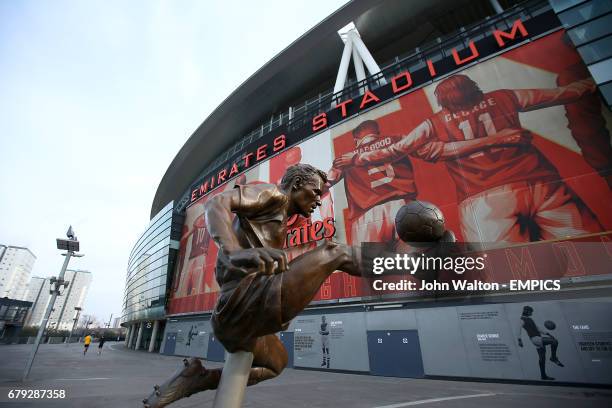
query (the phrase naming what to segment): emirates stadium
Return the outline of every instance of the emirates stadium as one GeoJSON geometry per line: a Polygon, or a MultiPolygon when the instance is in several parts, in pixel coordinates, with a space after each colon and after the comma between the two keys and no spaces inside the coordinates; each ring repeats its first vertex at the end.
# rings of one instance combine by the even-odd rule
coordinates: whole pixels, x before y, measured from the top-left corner
{"type": "Polygon", "coordinates": [[[464,288],[477,283],[478,289],[447,291],[410,272],[386,286],[339,271],[329,275],[310,304],[278,334],[289,355],[288,367],[398,377],[588,384],[612,384],[612,322],[608,316],[612,306],[612,150],[609,137],[612,131],[612,2],[567,0],[457,0],[453,1],[353,0],[320,22],[248,78],[206,118],[169,163],[151,205],[150,222],[136,242],[128,260],[121,324],[128,329],[126,344],[131,349],[224,362],[227,352],[212,330],[211,319],[221,289],[215,275],[218,249],[205,220],[205,204],[220,193],[261,184],[279,184],[287,168],[299,163],[309,164],[327,174],[327,186],[320,196],[320,205],[310,217],[289,217],[284,251],[290,261],[331,240],[356,247],[366,244],[404,245],[395,221],[401,208],[417,201],[440,216],[458,243],[486,249],[486,260],[478,274],[454,270],[436,275],[436,283],[460,279],[464,288]]]}

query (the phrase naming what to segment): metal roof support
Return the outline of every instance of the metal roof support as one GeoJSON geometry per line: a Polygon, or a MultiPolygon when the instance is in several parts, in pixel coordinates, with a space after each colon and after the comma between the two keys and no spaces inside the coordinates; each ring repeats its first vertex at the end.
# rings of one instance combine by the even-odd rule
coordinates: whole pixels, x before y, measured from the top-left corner
{"type": "MultiPolygon", "coordinates": [[[[356,29],[350,33],[353,41],[353,47],[358,51],[361,58],[365,64],[368,70],[370,75],[378,74],[381,70],[371,54],[365,45],[356,29]]],[[[383,77],[380,83],[386,83],[383,77]]]]}
{"type": "Polygon", "coordinates": [[[346,81],[352,50],[352,42],[346,40],[345,44],[340,65],[337,76],[336,81],[333,92],[335,94],[339,92],[344,88],[346,81]]]}
{"type": "Polygon", "coordinates": [[[353,44],[352,51],[353,63],[357,80],[357,82],[361,82],[366,78],[364,66],[363,61],[358,50],[356,46],[355,40],[356,36],[355,36],[354,32],[350,32],[349,37],[353,44]]]}
{"type": "Polygon", "coordinates": [[[498,1],[499,0],[489,0],[490,3],[493,8],[497,14],[499,14],[503,13],[504,10],[503,9],[498,1]]]}
{"type": "MultiPolygon", "coordinates": [[[[381,72],[380,68],[363,42],[353,22],[339,30],[338,33],[345,45],[343,51],[341,60],[333,92],[335,94],[344,89],[346,82],[351,55],[352,55],[356,75],[358,83],[366,78],[364,62],[370,76],[381,72]]],[[[378,80],[380,84],[385,84],[386,80],[383,77],[378,80]]],[[[333,101],[331,106],[335,106],[335,101],[333,101]]],[[[360,93],[364,92],[360,88],[360,93]]]]}

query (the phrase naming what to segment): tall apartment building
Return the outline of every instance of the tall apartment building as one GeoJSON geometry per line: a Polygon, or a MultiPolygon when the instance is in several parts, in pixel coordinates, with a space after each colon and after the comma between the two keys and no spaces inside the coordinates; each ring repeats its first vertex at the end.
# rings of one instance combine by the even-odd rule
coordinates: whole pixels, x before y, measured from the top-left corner
{"type": "Polygon", "coordinates": [[[36,257],[28,248],[15,246],[5,245],[0,244],[0,298],[6,297],[18,300],[24,300],[31,271],[33,267],[36,257]]]}
{"type": "MultiPolygon", "coordinates": [[[[69,281],[69,285],[61,291],[61,295],[57,297],[55,304],[48,323],[48,328],[60,330],[70,330],[73,326],[76,314],[75,307],[83,307],[84,302],[92,280],[92,276],[90,272],[81,270],[67,270],[64,279],[69,281]]],[[[34,303],[29,317],[27,321],[27,325],[36,326],[40,325],[43,319],[46,310],[51,298],[50,291],[51,287],[49,278],[36,277],[32,277],[28,289],[26,299],[34,303]]]]}

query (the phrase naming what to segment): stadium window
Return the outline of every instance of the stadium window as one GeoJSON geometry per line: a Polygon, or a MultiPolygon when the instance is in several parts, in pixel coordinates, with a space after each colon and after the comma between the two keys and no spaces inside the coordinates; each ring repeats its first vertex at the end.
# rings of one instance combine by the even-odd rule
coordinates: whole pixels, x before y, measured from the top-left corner
{"type": "Polygon", "coordinates": [[[578,26],[567,31],[568,34],[574,43],[577,46],[600,38],[608,34],[610,26],[612,26],[612,14],[608,14],[595,20],[589,21],[588,23],[578,26]]]}
{"type": "Polygon", "coordinates": [[[608,105],[612,105],[612,82],[611,82],[599,87],[600,90],[606,101],[608,105]]]}
{"type": "Polygon", "coordinates": [[[596,18],[608,12],[612,11],[612,1],[592,1],[565,11],[558,14],[558,16],[562,22],[568,27],[572,27],[596,18]]]}
{"type": "Polygon", "coordinates": [[[599,84],[605,83],[611,81],[612,81],[612,59],[608,59],[589,66],[590,71],[594,80],[599,84]]]}
{"type": "Polygon", "coordinates": [[[600,40],[590,43],[584,45],[578,48],[578,50],[583,59],[585,63],[589,64],[603,59],[612,56],[612,36],[609,36],[600,40]]]}

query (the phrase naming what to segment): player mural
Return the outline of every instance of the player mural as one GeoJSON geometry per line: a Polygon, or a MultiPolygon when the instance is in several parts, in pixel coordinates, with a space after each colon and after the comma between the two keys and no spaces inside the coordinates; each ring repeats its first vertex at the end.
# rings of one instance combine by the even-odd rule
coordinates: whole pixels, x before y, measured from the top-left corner
{"type": "Polygon", "coordinates": [[[538,355],[538,363],[542,380],[554,380],[554,378],[547,375],[546,370],[546,346],[550,346],[550,353],[551,351],[550,361],[560,367],[564,367],[557,355],[558,341],[549,331],[555,330],[556,326],[554,322],[550,320],[545,320],[544,325],[545,329],[538,326],[534,321],[532,317],[534,310],[532,306],[524,306],[522,314],[520,318],[521,322],[518,338],[518,345],[523,348],[522,333],[524,329],[532,344],[536,347],[538,355]]]}
{"type": "Polygon", "coordinates": [[[328,329],[328,323],[326,322],[326,318],[323,314],[321,317],[321,322],[320,329],[319,333],[321,337],[322,357],[322,362],[321,367],[330,368],[330,360],[331,362],[329,343],[329,337],[330,333],[328,329]]]}
{"type": "Polygon", "coordinates": [[[188,333],[187,340],[188,341],[184,344],[187,346],[191,346],[191,343],[194,337],[198,335],[198,330],[197,325],[192,325],[188,333]]]}
{"type": "Polygon", "coordinates": [[[350,226],[350,242],[388,242],[396,239],[394,220],[395,215],[402,206],[415,198],[417,194],[411,161],[407,154],[392,160],[385,160],[370,166],[364,166],[356,165],[351,159],[353,155],[380,150],[401,140],[401,136],[387,135],[381,135],[380,128],[376,120],[364,120],[355,127],[351,132],[354,142],[354,151],[347,156],[347,163],[335,160],[328,176],[330,185],[334,185],[343,179],[348,209],[348,217],[351,221],[350,226]]]}
{"type": "MultiPolygon", "coordinates": [[[[512,247],[511,254],[500,254],[490,280],[533,279],[608,273],[604,266],[591,264],[603,250],[612,229],[612,149],[610,143],[611,115],[601,102],[595,86],[575,49],[566,40],[561,30],[448,76],[393,100],[377,105],[302,142],[251,168],[239,183],[232,180],[194,202],[187,210],[185,225],[168,311],[170,315],[212,310],[219,292],[213,273],[218,252],[203,224],[204,203],[219,192],[232,190],[236,184],[278,183],[287,167],[303,162],[326,171],[328,181],[321,198],[321,206],[309,217],[297,215],[287,221],[287,238],[284,247],[290,260],[317,247],[325,239],[353,245],[368,242],[402,243],[395,229],[395,219],[400,208],[417,200],[430,203],[443,212],[446,229],[453,231],[458,242],[485,243],[494,247],[512,247]],[[601,244],[598,254],[576,250],[574,246],[584,242],[601,244]],[[559,257],[559,250],[565,254],[565,265],[541,261],[559,257]],[[567,245],[533,245],[567,240],[567,245]]],[[[313,301],[365,296],[360,278],[335,272],[323,284],[313,301]]]]}
{"type": "MultiPolygon", "coordinates": [[[[411,156],[433,162],[444,161],[448,171],[455,183],[462,232],[465,240],[471,242],[520,242],[559,238],[603,231],[602,227],[580,198],[563,182],[557,170],[531,142],[532,135],[520,122],[519,113],[578,101],[585,95],[595,93],[595,84],[590,80],[578,81],[563,87],[544,89],[498,90],[486,93],[467,75],[458,74],[443,80],[435,87],[435,97],[442,110],[429,117],[395,143],[388,146],[345,155],[335,161],[336,167],[361,166],[371,168],[411,156]]],[[[387,171],[385,177],[377,180],[379,184],[390,184],[394,182],[393,172],[387,171]]]]}

